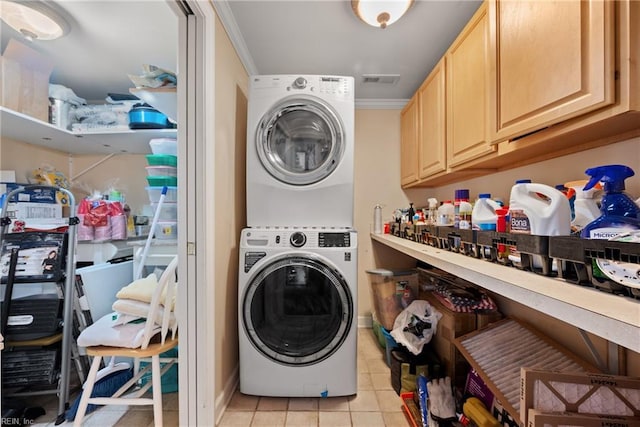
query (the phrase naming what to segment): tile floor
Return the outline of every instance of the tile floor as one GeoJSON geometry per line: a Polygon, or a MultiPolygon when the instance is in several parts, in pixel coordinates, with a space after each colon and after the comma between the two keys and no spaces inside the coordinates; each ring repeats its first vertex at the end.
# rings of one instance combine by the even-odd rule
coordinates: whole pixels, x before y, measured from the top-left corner
{"type": "MultiPolygon", "coordinates": [[[[358,392],[356,396],[324,398],[285,398],[259,397],[244,395],[236,391],[224,413],[218,427],[235,426],[251,427],[256,426],[327,426],[331,427],[352,426],[367,426],[406,427],[411,425],[402,410],[400,398],[391,387],[389,369],[385,362],[384,350],[379,346],[371,329],[358,329],[358,392]]],[[[89,427],[138,427],[153,426],[153,413],[151,407],[106,406],[88,415],[83,425],[89,427]]],[[[171,427],[178,426],[178,393],[168,393],[163,395],[164,415],[164,426],[171,427]]],[[[41,405],[46,409],[46,414],[38,418],[33,426],[42,426],[53,427],[57,413],[57,400],[55,395],[42,399],[41,405]]],[[[64,426],[72,424],[68,422],[60,425],[64,426]]]]}
{"type": "Polygon", "coordinates": [[[372,427],[376,426],[399,427],[406,427],[411,425],[402,411],[401,400],[391,386],[389,369],[386,364],[384,350],[378,345],[371,329],[358,329],[358,392],[356,396],[325,398],[281,398],[249,396],[236,392],[223,415],[218,427],[237,426],[251,427],[258,426],[318,426],[322,427],[361,426],[372,427]]]}

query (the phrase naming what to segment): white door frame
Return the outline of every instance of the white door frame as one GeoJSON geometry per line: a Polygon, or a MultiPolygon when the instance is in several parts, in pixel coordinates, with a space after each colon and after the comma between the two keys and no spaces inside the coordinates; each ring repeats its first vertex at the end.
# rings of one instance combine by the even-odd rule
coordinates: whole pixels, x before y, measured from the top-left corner
{"type": "Polygon", "coordinates": [[[178,196],[179,233],[178,238],[178,253],[183,255],[180,260],[179,269],[187,274],[181,273],[177,307],[180,326],[179,367],[179,425],[214,425],[216,417],[215,410],[215,353],[214,326],[215,288],[208,279],[214,277],[214,263],[206,261],[214,259],[215,226],[214,209],[214,99],[215,13],[211,3],[195,0],[167,0],[179,19],[178,58],[178,178],[181,187],[178,196]]]}

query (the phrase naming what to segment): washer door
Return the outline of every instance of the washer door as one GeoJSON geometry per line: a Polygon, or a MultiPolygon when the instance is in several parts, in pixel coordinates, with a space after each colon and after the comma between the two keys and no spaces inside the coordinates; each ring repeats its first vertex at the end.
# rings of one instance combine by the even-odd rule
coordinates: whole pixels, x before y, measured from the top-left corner
{"type": "Polygon", "coordinates": [[[291,185],[308,185],[319,181],[327,177],[336,169],[343,155],[345,142],[343,127],[337,115],[331,107],[319,99],[301,96],[284,98],[264,115],[258,126],[256,137],[256,149],[263,166],[274,178],[291,185]]]}
{"type": "Polygon", "coordinates": [[[344,341],[350,329],[353,315],[353,304],[351,294],[344,279],[337,271],[311,255],[290,255],[274,260],[260,270],[249,283],[244,295],[242,316],[245,330],[251,342],[259,351],[272,360],[283,364],[300,366],[309,365],[322,361],[338,349],[344,341]]]}

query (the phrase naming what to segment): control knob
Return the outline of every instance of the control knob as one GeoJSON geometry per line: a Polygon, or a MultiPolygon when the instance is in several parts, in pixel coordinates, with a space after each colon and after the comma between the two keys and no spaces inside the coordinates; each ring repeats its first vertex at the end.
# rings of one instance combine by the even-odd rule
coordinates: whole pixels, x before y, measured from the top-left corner
{"type": "Polygon", "coordinates": [[[294,247],[299,248],[303,246],[306,242],[307,239],[305,234],[301,232],[294,232],[290,237],[290,244],[294,247]]]}
{"type": "Polygon", "coordinates": [[[302,77],[297,77],[293,83],[293,87],[296,89],[304,89],[307,85],[307,81],[306,79],[302,77]]]}

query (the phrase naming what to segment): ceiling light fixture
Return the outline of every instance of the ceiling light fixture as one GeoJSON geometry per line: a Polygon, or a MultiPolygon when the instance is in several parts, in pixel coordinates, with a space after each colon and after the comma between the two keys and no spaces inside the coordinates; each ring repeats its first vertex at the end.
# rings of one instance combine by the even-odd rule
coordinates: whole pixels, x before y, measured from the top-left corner
{"type": "Polygon", "coordinates": [[[68,33],[70,27],[64,18],[43,1],[36,1],[32,0],[24,1],[2,0],[0,3],[0,17],[5,23],[13,28],[29,40],[54,40],[68,33]]]}
{"type": "Polygon", "coordinates": [[[415,0],[389,0],[385,1],[379,0],[351,0],[353,12],[364,22],[372,26],[384,29],[401,18],[413,4],[415,0]]]}

